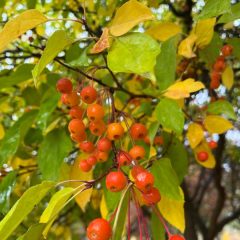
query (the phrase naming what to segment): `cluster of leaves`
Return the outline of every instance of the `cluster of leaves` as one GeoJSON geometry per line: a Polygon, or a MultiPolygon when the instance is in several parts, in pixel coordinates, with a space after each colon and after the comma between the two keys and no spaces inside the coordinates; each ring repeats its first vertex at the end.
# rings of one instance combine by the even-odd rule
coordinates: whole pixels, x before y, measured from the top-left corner
{"type": "MultiPolygon", "coordinates": [[[[57,80],[63,76],[69,76],[75,84],[92,81],[98,89],[107,88],[113,93],[116,110],[125,111],[129,118],[144,122],[149,130],[150,145],[143,144],[147,154],[146,163],[154,177],[162,198],[158,205],[161,214],[168,223],[183,233],[185,229],[184,204],[184,195],[180,186],[188,171],[189,164],[199,164],[206,168],[214,168],[217,162],[216,153],[210,149],[207,141],[237,126],[237,116],[233,104],[234,95],[240,94],[237,88],[239,83],[233,80],[239,63],[240,41],[237,37],[223,38],[217,28],[223,24],[228,24],[239,18],[239,4],[231,6],[229,0],[208,0],[200,13],[195,14],[192,28],[179,20],[166,12],[162,22],[157,20],[158,10],[170,5],[161,5],[162,1],[149,1],[148,7],[141,1],[132,0],[126,1],[56,1],[48,3],[29,0],[26,6],[14,2],[2,1],[0,6],[11,18],[0,31],[0,46],[2,65],[0,76],[0,102],[1,112],[0,139],[1,188],[0,210],[5,216],[0,223],[0,235],[2,240],[12,236],[21,239],[39,239],[43,236],[53,239],[63,234],[77,238],[85,232],[74,230],[74,222],[80,230],[92,219],[100,216],[107,218],[118,208],[113,226],[115,239],[120,239],[125,233],[124,229],[129,195],[127,190],[122,194],[108,192],[103,180],[93,188],[83,191],[85,186],[76,181],[63,188],[58,183],[70,180],[89,181],[97,178],[107,170],[112,163],[111,159],[86,174],[79,169],[79,163],[84,156],[71,141],[66,129],[68,119],[66,107],[62,106],[55,88],[57,80]],[[227,60],[227,69],[223,74],[222,85],[217,89],[210,89],[210,71],[224,44],[233,45],[233,53],[227,60]],[[208,152],[208,161],[200,162],[196,154],[200,151],[208,152]],[[163,136],[163,145],[156,147],[153,142],[156,135],[163,136]],[[199,105],[196,100],[201,93],[206,95],[204,104],[199,105]],[[11,16],[11,9],[20,9],[18,16],[11,16]],[[221,89],[227,89],[226,97],[221,98],[221,89]],[[73,198],[80,208],[75,205],[73,198]]],[[[165,239],[163,227],[156,215],[151,212],[151,231],[153,239],[165,239]]],[[[121,143],[129,149],[129,138],[121,143]]]]}

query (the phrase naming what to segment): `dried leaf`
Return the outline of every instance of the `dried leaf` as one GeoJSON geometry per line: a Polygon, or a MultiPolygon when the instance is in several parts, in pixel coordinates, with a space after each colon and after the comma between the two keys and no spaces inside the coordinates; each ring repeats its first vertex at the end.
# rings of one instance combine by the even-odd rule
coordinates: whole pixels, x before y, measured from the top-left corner
{"type": "Polygon", "coordinates": [[[104,28],[101,36],[99,40],[98,40],[90,51],[92,53],[99,53],[105,50],[105,49],[110,47],[109,38],[109,30],[108,28],[104,28]]]}

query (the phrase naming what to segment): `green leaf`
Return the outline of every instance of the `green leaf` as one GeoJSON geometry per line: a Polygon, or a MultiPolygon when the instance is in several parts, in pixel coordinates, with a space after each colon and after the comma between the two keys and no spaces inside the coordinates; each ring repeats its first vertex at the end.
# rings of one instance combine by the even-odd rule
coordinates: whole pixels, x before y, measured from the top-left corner
{"type": "Polygon", "coordinates": [[[160,158],[162,159],[156,160],[153,164],[153,165],[150,170],[154,176],[155,178],[155,185],[159,190],[161,194],[169,198],[169,199],[178,200],[182,200],[182,196],[180,192],[179,184],[179,180],[171,164],[171,163],[170,159],[166,158],[160,158]]]}
{"type": "Polygon", "coordinates": [[[155,68],[155,72],[157,80],[157,84],[160,90],[164,90],[168,87],[175,81],[176,61],[176,43],[177,37],[174,37],[162,43],[161,47],[161,51],[157,58],[157,62],[155,68]]]}
{"type": "Polygon", "coordinates": [[[214,102],[213,102],[208,105],[207,113],[208,112],[214,114],[223,114],[227,117],[236,121],[237,117],[234,111],[233,107],[231,103],[225,100],[219,100],[214,102]]]}
{"type": "Polygon", "coordinates": [[[220,20],[219,18],[218,23],[226,23],[231,22],[235,20],[240,18],[240,3],[236,3],[238,4],[234,4],[231,8],[231,12],[227,13],[226,13],[220,17],[220,20]]]}
{"type": "Polygon", "coordinates": [[[182,133],[184,125],[184,115],[181,109],[177,103],[176,101],[169,99],[165,98],[160,101],[156,107],[155,112],[156,117],[159,122],[164,128],[169,129],[173,131],[177,134],[179,135],[182,133]]]}
{"type": "Polygon", "coordinates": [[[229,13],[231,13],[231,1],[229,0],[207,0],[205,5],[203,8],[203,9],[200,14],[196,17],[198,20],[201,19],[205,19],[218,16],[222,14],[229,13]]]}
{"type": "Polygon", "coordinates": [[[240,39],[238,38],[231,38],[233,39],[229,39],[227,40],[228,44],[232,45],[233,47],[233,55],[238,58],[240,59],[240,39]]]}
{"type": "Polygon", "coordinates": [[[166,149],[166,153],[165,156],[169,158],[171,161],[172,166],[176,173],[178,177],[179,181],[180,184],[187,173],[188,169],[188,157],[187,152],[182,142],[179,141],[179,139],[169,134],[165,133],[163,134],[164,140],[164,149],[166,149]]]}
{"type": "Polygon", "coordinates": [[[161,222],[155,213],[153,212],[151,216],[151,223],[150,223],[152,235],[152,239],[155,240],[166,240],[165,234],[165,230],[162,223],[161,222]]]}
{"type": "Polygon", "coordinates": [[[150,143],[152,144],[155,137],[159,128],[160,123],[158,122],[155,122],[151,123],[151,124],[148,130],[148,135],[150,139],[150,143]]]}
{"type": "Polygon", "coordinates": [[[27,0],[27,5],[28,9],[34,9],[36,6],[37,0],[27,0]]]}
{"type": "Polygon", "coordinates": [[[152,106],[150,102],[144,102],[142,103],[141,103],[140,107],[137,108],[136,111],[133,111],[132,114],[137,117],[138,116],[144,114],[148,116],[150,116],[152,113],[152,109],[151,105],[152,106]]]}
{"type": "Polygon", "coordinates": [[[42,233],[44,229],[45,225],[46,224],[34,224],[36,225],[32,225],[25,234],[18,238],[17,240],[41,240],[42,238],[42,233]]]}
{"type": "Polygon", "coordinates": [[[54,32],[47,42],[46,46],[39,61],[34,68],[32,72],[32,73],[34,80],[35,85],[37,86],[38,82],[39,75],[40,75],[48,63],[49,64],[58,54],[58,53],[65,49],[68,45],[70,45],[73,41],[72,39],[68,37],[66,31],[62,30],[57,30],[59,31],[54,32]]]}
{"type": "Polygon", "coordinates": [[[32,187],[27,190],[22,196],[14,205],[4,218],[0,223],[0,232],[1,240],[4,240],[8,238],[11,234],[17,227],[33,209],[41,200],[54,185],[54,183],[52,182],[47,182],[45,181],[40,184],[32,187]]]}
{"type": "Polygon", "coordinates": [[[68,155],[72,148],[72,143],[70,139],[69,135],[67,135],[64,129],[56,129],[47,134],[40,146],[37,160],[39,165],[40,170],[43,176],[43,179],[52,180],[57,180],[59,176],[60,169],[65,157],[68,155]]]}
{"type": "Polygon", "coordinates": [[[156,62],[156,58],[160,51],[160,47],[157,41],[145,34],[141,33],[132,33],[125,36],[117,38],[112,45],[107,56],[109,68],[114,72],[119,72],[134,73],[141,74],[149,72],[153,72],[156,62]]]}
{"type": "Polygon", "coordinates": [[[5,88],[12,87],[12,86],[28,80],[33,78],[32,77],[31,72],[34,66],[33,64],[23,64],[19,66],[18,66],[15,71],[11,71],[13,72],[8,76],[4,76],[0,77],[0,89],[5,88]]]}
{"type": "Polygon", "coordinates": [[[118,209],[116,213],[115,220],[113,226],[113,231],[112,240],[117,240],[122,239],[122,235],[124,230],[125,224],[128,208],[128,204],[130,196],[130,191],[128,186],[127,190],[126,188],[122,194],[122,195],[118,205],[118,209]]]}
{"type": "Polygon", "coordinates": [[[9,209],[9,198],[11,194],[15,184],[16,180],[16,175],[14,171],[8,173],[6,177],[4,177],[0,184],[0,194],[1,192],[0,199],[0,212],[3,213],[7,213],[9,209]]]}
{"type": "Polygon", "coordinates": [[[7,131],[5,136],[1,143],[0,148],[0,165],[1,165],[7,162],[16,152],[21,141],[24,137],[31,126],[35,119],[37,114],[37,110],[33,110],[27,113],[26,113],[7,131]]]}

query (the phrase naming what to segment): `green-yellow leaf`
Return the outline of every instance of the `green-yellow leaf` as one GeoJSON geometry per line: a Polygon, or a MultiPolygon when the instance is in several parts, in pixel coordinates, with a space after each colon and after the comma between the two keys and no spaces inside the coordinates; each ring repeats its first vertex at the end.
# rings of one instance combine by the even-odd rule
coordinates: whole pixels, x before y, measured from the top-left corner
{"type": "Polygon", "coordinates": [[[181,42],[179,45],[178,50],[178,54],[187,58],[192,58],[196,56],[195,52],[194,54],[194,48],[193,50],[197,37],[195,34],[191,33],[189,36],[182,41],[181,42]]]}
{"type": "Polygon", "coordinates": [[[109,213],[108,210],[105,198],[105,197],[103,194],[100,205],[100,210],[102,218],[106,219],[109,213]]]}
{"type": "Polygon", "coordinates": [[[170,22],[166,22],[164,23],[160,23],[148,29],[146,32],[148,34],[154,38],[160,41],[165,41],[174,36],[180,33],[181,33],[181,27],[178,25],[174,23],[170,22]]]}
{"type": "Polygon", "coordinates": [[[188,128],[187,135],[187,137],[189,141],[191,148],[195,148],[202,140],[204,136],[204,132],[202,126],[196,123],[191,123],[188,128]]]}
{"type": "Polygon", "coordinates": [[[2,124],[0,124],[0,140],[4,138],[5,134],[5,132],[4,128],[2,124]]]}
{"type": "Polygon", "coordinates": [[[46,48],[45,48],[39,61],[34,68],[32,72],[32,73],[34,80],[35,85],[37,86],[38,82],[38,79],[40,75],[48,63],[49,64],[58,54],[58,53],[65,49],[66,47],[72,43],[73,43],[73,39],[69,38],[65,30],[59,30],[55,32],[54,33],[49,39],[46,45],[46,48]]]}
{"type": "Polygon", "coordinates": [[[211,133],[221,134],[226,132],[230,129],[234,127],[233,126],[231,122],[220,116],[213,115],[209,115],[205,118],[204,123],[204,125],[208,132],[211,133]]]}
{"type": "Polygon", "coordinates": [[[232,88],[234,81],[234,74],[232,68],[229,66],[227,66],[224,71],[222,75],[222,81],[224,85],[225,85],[228,90],[230,90],[232,88]]]}
{"type": "Polygon", "coordinates": [[[139,23],[144,21],[153,19],[154,17],[150,9],[141,3],[135,0],[130,0],[121,6],[117,11],[110,28],[110,33],[115,36],[120,36],[126,33],[139,23]]]}
{"type": "Polygon", "coordinates": [[[16,39],[21,35],[27,31],[35,27],[40,24],[45,22],[49,20],[41,13],[38,10],[32,9],[24,12],[20,14],[20,15],[6,23],[1,32],[0,33],[0,52],[2,52],[8,45],[10,43],[16,39]]]}
{"type": "Polygon", "coordinates": [[[40,184],[32,187],[27,190],[22,196],[14,205],[8,213],[3,219],[0,223],[0,232],[1,240],[4,240],[8,238],[11,234],[17,227],[33,209],[35,205],[39,203],[41,200],[54,185],[54,182],[45,181],[40,184]]]}

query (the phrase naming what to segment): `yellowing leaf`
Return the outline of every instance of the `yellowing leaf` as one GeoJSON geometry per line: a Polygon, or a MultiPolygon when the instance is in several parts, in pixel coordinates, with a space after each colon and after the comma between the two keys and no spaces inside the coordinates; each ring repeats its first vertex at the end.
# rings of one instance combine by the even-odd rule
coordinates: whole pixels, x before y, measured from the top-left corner
{"type": "Polygon", "coordinates": [[[148,29],[146,32],[148,34],[154,38],[160,41],[165,41],[170,38],[181,32],[181,27],[178,25],[174,23],[168,22],[164,22],[166,23],[160,23],[148,29]]]}
{"type": "Polygon", "coordinates": [[[211,19],[207,19],[201,20],[198,22],[197,23],[194,29],[193,28],[193,33],[197,36],[196,43],[197,47],[201,49],[205,47],[205,46],[209,44],[212,39],[214,31],[214,26],[216,22],[216,18],[209,18],[211,19]]]}
{"type": "Polygon", "coordinates": [[[90,52],[93,53],[99,53],[105,50],[105,49],[110,47],[109,38],[109,30],[108,28],[104,28],[102,34],[100,38],[93,47],[90,52]]]}
{"type": "Polygon", "coordinates": [[[229,66],[227,66],[224,71],[222,75],[222,81],[224,85],[225,85],[228,90],[230,90],[232,88],[234,81],[234,74],[232,68],[229,66]]]}
{"type": "Polygon", "coordinates": [[[108,210],[106,202],[104,195],[103,194],[100,205],[100,210],[102,218],[106,219],[109,213],[108,214],[108,210]]]}
{"type": "Polygon", "coordinates": [[[20,14],[20,15],[6,23],[4,27],[0,33],[0,52],[4,50],[7,46],[10,43],[28,30],[32,29],[33,28],[42,23],[46,22],[48,19],[41,13],[38,10],[32,9],[24,12],[20,14]]]}
{"type": "Polygon", "coordinates": [[[216,163],[216,161],[214,155],[213,155],[211,150],[205,140],[203,140],[194,150],[194,152],[195,158],[198,163],[206,168],[210,168],[211,169],[215,167],[216,163]],[[207,152],[208,154],[208,158],[207,160],[203,162],[204,161],[199,161],[197,157],[197,154],[200,152],[207,152]]]}
{"type": "Polygon", "coordinates": [[[194,47],[195,41],[196,43],[197,36],[194,34],[190,34],[189,36],[182,41],[181,42],[179,45],[178,50],[178,54],[187,58],[192,58],[196,56],[196,54],[195,54],[193,49],[194,47]]]}
{"type": "Polygon", "coordinates": [[[5,132],[5,131],[2,124],[0,124],[0,140],[4,138],[5,132]]]}
{"type": "Polygon", "coordinates": [[[190,78],[183,81],[178,81],[169,87],[164,94],[164,96],[165,96],[172,99],[179,99],[186,98],[190,96],[190,93],[192,93],[204,88],[205,87],[203,83],[199,81],[195,81],[194,79],[190,78]]]}
{"type": "MultiPolygon", "coordinates": [[[[86,154],[82,154],[75,160],[74,164],[71,169],[70,175],[70,179],[75,180],[86,180],[84,181],[92,180],[92,170],[88,172],[84,172],[80,170],[79,165],[80,161],[87,157],[87,155],[86,154]]],[[[93,189],[91,188],[89,189],[84,191],[77,195],[75,199],[77,203],[84,212],[85,210],[85,208],[88,203],[90,200],[93,189]]],[[[81,182],[73,182],[69,185],[74,188],[75,188],[82,184],[81,182]]]]}
{"type": "Polygon", "coordinates": [[[231,122],[220,116],[212,115],[210,115],[206,117],[204,121],[204,125],[208,132],[211,133],[221,134],[226,132],[230,129],[234,127],[233,126],[231,122]]]}
{"type": "MultiPolygon", "coordinates": [[[[185,229],[185,225],[184,206],[184,200],[176,200],[170,199],[162,195],[161,198],[160,202],[158,203],[158,207],[161,213],[166,220],[172,225],[178,229],[183,233],[185,229]]],[[[183,194],[181,190],[182,196],[183,194]]]]}
{"type": "Polygon", "coordinates": [[[151,11],[151,10],[141,3],[135,0],[130,0],[121,6],[117,11],[110,28],[110,33],[115,36],[120,36],[126,33],[135,26],[141,22],[148,20],[155,18],[154,17],[151,11]]]}
{"type": "Polygon", "coordinates": [[[189,141],[191,148],[195,148],[202,140],[204,136],[204,132],[201,125],[200,125],[196,123],[191,123],[188,128],[187,135],[187,137],[189,141]]]}

